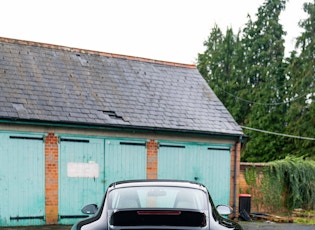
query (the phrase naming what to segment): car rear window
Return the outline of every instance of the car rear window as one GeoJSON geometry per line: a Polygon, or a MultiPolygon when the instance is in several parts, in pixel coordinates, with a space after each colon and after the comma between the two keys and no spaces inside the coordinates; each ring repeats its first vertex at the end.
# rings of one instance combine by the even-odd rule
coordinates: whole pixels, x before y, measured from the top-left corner
{"type": "Polygon", "coordinates": [[[187,209],[202,210],[207,209],[207,196],[205,192],[197,189],[177,187],[170,187],[162,186],[158,187],[154,186],[148,186],[144,187],[137,187],[121,188],[113,190],[108,194],[108,200],[107,204],[109,209],[136,209],[157,208],[161,209],[165,208],[170,209],[187,209]]]}

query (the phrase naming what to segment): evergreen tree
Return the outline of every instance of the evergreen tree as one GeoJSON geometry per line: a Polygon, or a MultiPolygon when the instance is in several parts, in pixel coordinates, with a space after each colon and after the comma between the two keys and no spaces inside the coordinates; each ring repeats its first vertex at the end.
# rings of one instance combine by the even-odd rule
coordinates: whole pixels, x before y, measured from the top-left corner
{"type": "MultiPolygon", "coordinates": [[[[228,29],[224,35],[217,25],[213,28],[208,39],[204,44],[207,48],[204,54],[198,54],[198,68],[216,94],[239,124],[247,127],[298,136],[315,137],[315,28],[315,2],[304,4],[304,10],[310,16],[305,20],[301,21],[300,26],[305,30],[297,40],[296,47],[297,51],[292,51],[290,57],[284,60],[284,39],[285,33],[279,21],[279,16],[285,8],[286,0],[266,0],[262,6],[258,8],[257,18],[254,22],[250,16],[243,32],[234,35],[232,29],[228,29]]],[[[315,159],[315,141],[296,139],[254,131],[244,128],[244,132],[250,137],[242,156],[242,161],[263,162],[280,159],[288,155],[296,155],[311,156],[315,159]]]]}
{"type": "MultiPolygon", "coordinates": [[[[287,122],[288,124],[286,132],[298,136],[315,138],[315,79],[315,1],[312,3],[304,3],[304,11],[308,14],[307,18],[299,23],[300,27],[305,31],[297,38],[296,47],[297,51],[293,51],[290,58],[288,59],[289,65],[287,72],[288,78],[290,83],[289,98],[291,102],[289,104],[289,110],[287,114],[287,122]]],[[[315,158],[315,141],[294,139],[296,140],[291,140],[291,145],[288,146],[287,151],[293,152],[297,155],[309,156],[315,158]]]]}
{"type": "MultiPolygon", "coordinates": [[[[286,108],[284,102],[285,98],[286,86],[284,58],[284,38],[285,33],[279,21],[280,12],[284,11],[286,0],[273,0],[267,1],[258,9],[257,17],[257,21],[252,22],[251,19],[244,30],[244,37],[242,41],[246,48],[245,53],[245,61],[246,65],[245,72],[249,82],[249,86],[251,106],[251,110],[248,117],[248,121],[245,125],[253,128],[280,133],[284,131],[285,123],[283,117],[286,108]]],[[[251,140],[249,141],[243,156],[243,160],[254,161],[265,161],[283,158],[282,149],[284,142],[282,137],[265,134],[256,132],[246,131],[251,140]]]]}
{"type": "Polygon", "coordinates": [[[200,72],[207,81],[218,97],[231,113],[237,122],[242,123],[248,108],[246,103],[235,103],[235,96],[229,92],[243,91],[241,90],[247,87],[244,86],[244,78],[242,74],[241,68],[243,60],[242,55],[243,53],[239,34],[234,36],[233,29],[227,28],[225,36],[219,28],[216,24],[212,30],[208,39],[204,44],[207,48],[204,53],[198,55],[198,68],[200,72]]]}

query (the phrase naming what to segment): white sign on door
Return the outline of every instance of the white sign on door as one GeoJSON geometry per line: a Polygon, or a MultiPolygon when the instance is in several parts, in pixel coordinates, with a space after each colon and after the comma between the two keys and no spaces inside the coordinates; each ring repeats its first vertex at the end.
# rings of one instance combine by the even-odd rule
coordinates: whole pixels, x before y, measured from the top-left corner
{"type": "Polygon", "coordinates": [[[98,164],[94,162],[84,163],[72,162],[68,162],[67,165],[67,175],[68,177],[83,178],[98,178],[99,176],[99,166],[98,164]]]}

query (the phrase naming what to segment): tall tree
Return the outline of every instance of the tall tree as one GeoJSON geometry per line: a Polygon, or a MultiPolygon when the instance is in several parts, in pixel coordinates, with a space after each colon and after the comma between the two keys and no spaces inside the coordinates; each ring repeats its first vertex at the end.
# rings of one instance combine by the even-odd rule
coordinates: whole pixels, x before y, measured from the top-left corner
{"type": "Polygon", "coordinates": [[[205,43],[206,51],[198,56],[198,69],[214,90],[216,94],[228,109],[239,124],[245,126],[244,131],[250,139],[243,153],[242,160],[255,162],[281,159],[290,154],[315,157],[315,69],[315,3],[304,3],[304,11],[308,14],[308,18],[300,22],[300,26],[305,30],[297,40],[296,49],[289,58],[284,59],[284,39],[285,33],[279,21],[279,16],[285,8],[286,0],[265,0],[264,4],[258,8],[255,21],[248,17],[248,21],[242,33],[234,35],[232,29],[227,29],[225,35],[216,25],[205,43]],[[312,140],[295,139],[261,132],[252,131],[246,127],[299,136],[313,137],[312,140]]]}
{"type": "MultiPolygon", "coordinates": [[[[300,27],[304,30],[301,35],[297,38],[296,47],[297,51],[293,51],[290,58],[288,58],[289,66],[287,70],[287,73],[290,84],[290,88],[289,92],[290,106],[287,115],[287,132],[298,136],[315,138],[315,58],[315,0],[313,3],[309,2],[304,4],[304,11],[307,13],[308,17],[299,23],[300,27]]],[[[290,149],[287,151],[292,151],[298,155],[302,155],[311,157],[315,159],[315,141],[309,140],[296,139],[291,141],[290,149]]]]}
{"type": "MultiPolygon", "coordinates": [[[[284,11],[286,0],[267,0],[258,10],[257,19],[254,23],[250,19],[244,30],[244,38],[242,39],[245,49],[244,55],[246,64],[245,71],[249,84],[249,92],[251,104],[251,110],[248,117],[248,121],[245,125],[253,128],[280,133],[284,131],[285,124],[283,118],[286,107],[284,103],[285,98],[286,86],[284,58],[284,37],[285,33],[279,21],[280,12],[284,11]]],[[[281,154],[284,143],[283,137],[274,136],[257,132],[245,131],[251,138],[244,153],[243,158],[248,161],[265,161],[277,159],[285,157],[281,154]]]]}
{"type": "Polygon", "coordinates": [[[237,122],[242,123],[246,114],[248,109],[247,104],[241,103],[235,103],[235,97],[231,92],[241,91],[246,87],[244,84],[244,78],[241,70],[243,59],[242,55],[243,53],[239,34],[234,35],[232,28],[227,29],[225,35],[216,24],[212,30],[208,39],[204,44],[206,47],[206,51],[202,54],[198,54],[198,68],[200,72],[206,80],[219,98],[228,109],[237,122]]]}

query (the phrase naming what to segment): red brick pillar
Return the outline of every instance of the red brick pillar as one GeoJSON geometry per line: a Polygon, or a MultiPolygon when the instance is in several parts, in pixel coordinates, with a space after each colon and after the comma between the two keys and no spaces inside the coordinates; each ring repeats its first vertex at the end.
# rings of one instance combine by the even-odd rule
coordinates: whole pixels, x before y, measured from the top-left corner
{"type": "Polygon", "coordinates": [[[158,161],[158,143],[153,140],[149,140],[151,141],[147,142],[147,179],[157,179],[158,161]]]}
{"type": "Polygon", "coordinates": [[[236,145],[236,148],[234,145],[231,149],[231,164],[230,191],[230,206],[233,207],[235,216],[233,217],[238,217],[238,208],[239,204],[238,200],[239,192],[240,172],[240,168],[241,148],[241,144],[239,141],[236,145]],[[235,178],[236,180],[236,185],[235,182],[235,178]],[[236,156],[235,158],[235,154],[237,154],[236,156]],[[235,161],[236,159],[236,163],[235,161]],[[235,192],[236,190],[236,194],[235,192]]]}
{"type": "Polygon", "coordinates": [[[58,138],[53,133],[49,133],[45,140],[45,186],[46,196],[45,200],[46,212],[46,224],[54,224],[58,223],[58,138]]]}

